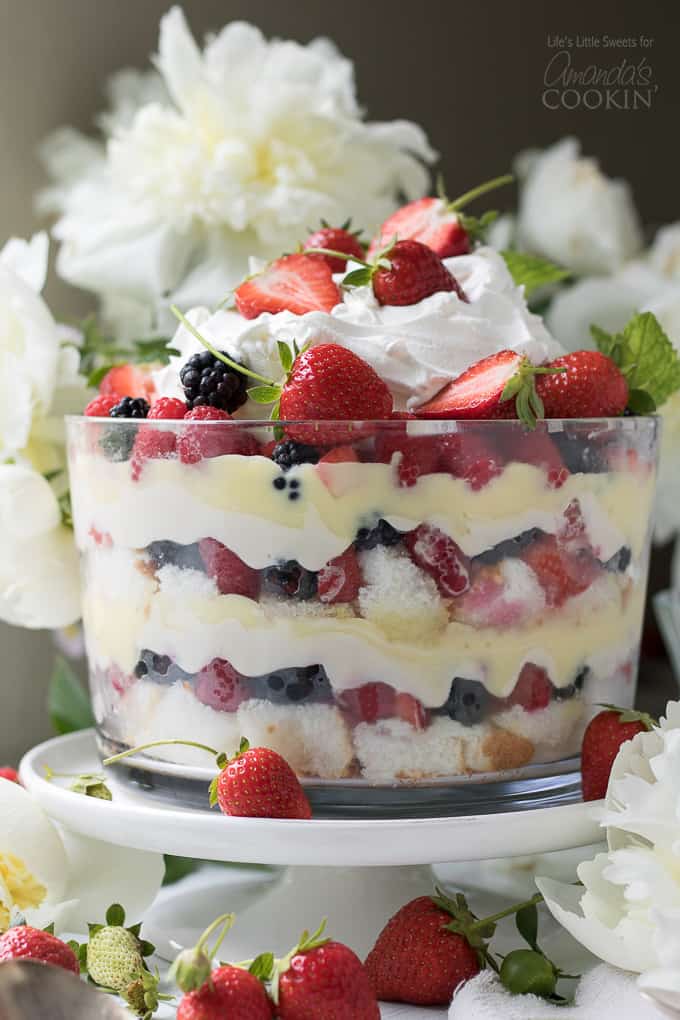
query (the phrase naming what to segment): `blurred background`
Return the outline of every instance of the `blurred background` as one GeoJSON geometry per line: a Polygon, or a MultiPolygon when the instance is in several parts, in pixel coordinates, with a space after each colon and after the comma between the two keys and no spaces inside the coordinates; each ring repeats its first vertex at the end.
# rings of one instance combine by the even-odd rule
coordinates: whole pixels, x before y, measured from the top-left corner
{"type": "MultiPolygon", "coordinates": [[[[452,0],[429,0],[417,7],[351,0],[332,5],[319,0],[296,0],[288,5],[271,0],[187,0],[182,4],[197,39],[233,19],[248,19],[266,34],[305,41],[327,34],[355,64],[358,94],[371,120],[406,118],[421,124],[441,156],[440,166],[452,195],[509,168],[518,150],[547,145],[570,133],[581,139],[584,153],[598,157],[607,174],[627,178],[646,227],[679,218],[674,138],[680,89],[673,22],[677,5],[657,0],[601,0],[596,4],[579,1],[558,7],[535,0],[510,5],[484,0],[472,5],[452,0]],[[608,66],[620,58],[634,64],[644,56],[652,70],[652,103],[636,110],[548,108],[543,97],[546,68],[555,51],[555,37],[567,34],[582,39],[581,67],[591,60],[608,66]],[[589,47],[588,36],[646,37],[647,46],[605,51],[589,47]]],[[[95,113],[103,107],[106,77],[123,66],[145,67],[156,48],[159,18],[170,6],[167,0],[0,0],[0,158],[3,167],[0,194],[0,246],[10,235],[27,236],[44,225],[34,211],[34,193],[47,182],[36,153],[41,139],[63,123],[90,131],[95,113]]],[[[9,761],[50,731],[43,703],[54,652],[51,636],[0,626],[0,758],[9,761]]],[[[57,318],[83,316],[94,307],[92,299],[60,282],[52,274],[45,294],[57,318]]],[[[642,680],[656,708],[668,689],[668,675],[660,673],[662,649],[650,630],[642,680]]],[[[514,195],[500,191],[494,205],[513,207],[514,195]]],[[[663,583],[667,555],[658,556],[656,584],[663,583]]]]}

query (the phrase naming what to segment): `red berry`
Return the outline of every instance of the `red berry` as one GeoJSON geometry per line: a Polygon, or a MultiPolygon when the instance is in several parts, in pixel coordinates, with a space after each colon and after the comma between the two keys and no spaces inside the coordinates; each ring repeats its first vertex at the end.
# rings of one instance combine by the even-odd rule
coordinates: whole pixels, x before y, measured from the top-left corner
{"type": "Polygon", "coordinates": [[[357,725],[362,722],[373,724],[381,719],[394,717],[395,713],[396,695],[394,688],[387,684],[381,682],[365,684],[356,688],[345,690],[339,695],[338,703],[352,725],[357,725]]]}
{"type": "Polygon", "coordinates": [[[350,948],[340,943],[330,941],[315,948],[299,952],[291,959],[289,967],[279,978],[279,1000],[277,1016],[282,1020],[380,1020],[380,1010],[365,970],[360,960],[350,948]]]}
{"type": "Polygon", "coordinates": [[[252,455],[260,451],[254,435],[234,424],[225,426],[200,424],[210,422],[231,421],[230,416],[225,412],[211,406],[201,405],[188,412],[185,416],[185,422],[197,422],[196,426],[185,426],[177,436],[177,450],[181,462],[187,464],[196,463],[205,458],[211,458],[229,454],[252,455]]]}
{"type": "Polygon", "coordinates": [[[351,602],[357,597],[359,590],[363,583],[361,571],[355,550],[351,545],[345,552],[329,561],[319,572],[317,577],[318,595],[321,602],[330,604],[351,602]]]}
{"type": "MultiPolygon", "coordinates": [[[[347,228],[336,228],[325,226],[310,235],[304,243],[304,249],[317,248],[323,248],[346,253],[351,258],[364,260],[365,256],[364,248],[359,241],[357,235],[352,233],[347,228]]],[[[347,259],[325,255],[319,256],[326,262],[332,273],[344,272],[347,264],[347,259]]]]}
{"type": "Polygon", "coordinates": [[[99,385],[99,391],[101,395],[114,396],[119,399],[126,396],[146,399],[149,403],[153,402],[155,387],[153,380],[148,372],[131,364],[124,364],[112,367],[102,379],[99,385]]]}
{"type": "Polygon", "coordinates": [[[501,397],[507,384],[515,375],[525,359],[514,351],[503,350],[476,363],[447,385],[433,399],[416,409],[417,416],[425,418],[462,419],[484,419],[502,417],[516,417],[514,401],[502,401],[501,397]]]}
{"type": "Polygon", "coordinates": [[[560,488],[569,477],[569,472],[556,445],[543,425],[538,425],[535,431],[527,431],[519,422],[516,426],[509,425],[503,429],[501,436],[501,445],[508,463],[513,462],[526,463],[540,468],[545,471],[550,488],[560,488]]]}
{"type": "Polygon", "coordinates": [[[176,451],[177,438],[175,433],[155,428],[141,427],[136,433],[131,456],[131,474],[133,481],[139,481],[145,462],[152,459],[166,459],[173,456],[176,451]]]}
{"type": "Polygon", "coordinates": [[[501,452],[482,436],[472,432],[446,434],[440,439],[439,448],[440,458],[439,463],[440,469],[466,481],[473,490],[479,490],[502,473],[505,461],[501,452]]]}
{"type": "Polygon", "coordinates": [[[215,658],[196,675],[195,682],[195,695],[199,701],[217,711],[228,712],[235,712],[241,703],[249,698],[248,691],[241,676],[226,659],[215,658]]]}
{"type": "Polygon", "coordinates": [[[0,779],[5,779],[21,785],[18,773],[13,767],[5,766],[0,768],[0,779]]]}
{"type": "Polygon", "coordinates": [[[236,308],[245,319],[253,319],[265,312],[276,313],[286,310],[301,315],[311,311],[329,311],[341,301],[341,294],[323,257],[315,255],[291,254],[274,261],[261,272],[245,281],[235,291],[236,308]]]}
{"type": "Polygon", "coordinates": [[[551,703],[553,690],[551,682],[546,671],[533,663],[526,663],[522,668],[516,684],[509,698],[510,705],[518,705],[530,713],[547,707],[551,703]]]}
{"type": "Polygon", "coordinates": [[[405,240],[396,242],[385,256],[390,264],[390,268],[378,267],[372,277],[373,292],[380,305],[412,305],[437,292],[454,291],[462,301],[467,300],[457,281],[440,259],[429,247],[414,240],[405,240]]]}
{"type": "Polygon", "coordinates": [[[421,701],[410,694],[404,692],[400,692],[396,694],[395,703],[395,715],[400,719],[412,725],[415,730],[420,731],[425,730],[429,724],[430,714],[421,701]]]}
{"type": "Polygon", "coordinates": [[[544,591],[547,605],[552,608],[562,606],[566,600],[586,590],[600,573],[602,569],[594,559],[587,555],[573,555],[561,545],[555,536],[545,534],[536,539],[522,554],[522,559],[535,573],[544,591]]]}
{"type": "Polygon", "coordinates": [[[353,447],[348,445],[342,445],[333,448],[322,456],[319,461],[318,464],[334,463],[359,462],[360,458],[353,447]]]}
{"type": "Polygon", "coordinates": [[[390,463],[395,454],[399,454],[396,467],[399,484],[405,487],[413,486],[421,475],[434,473],[439,465],[440,453],[438,436],[409,436],[396,430],[391,429],[379,432],[375,440],[375,460],[382,463],[390,463]]]}
{"type": "Polygon", "coordinates": [[[65,943],[50,933],[25,925],[9,928],[0,938],[0,962],[16,959],[27,959],[62,968],[76,975],[80,974],[79,962],[73,950],[65,943]]]}
{"type": "Polygon", "coordinates": [[[216,787],[217,800],[223,813],[230,816],[308,819],[312,817],[310,804],[294,771],[282,756],[269,748],[257,747],[241,752],[224,767],[217,778],[216,787]]]}
{"type": "Polygon", "coordinates": [[[234,594],[253,599],[258,598],[260,585],[260,573],[246,564],[233,552],[215,539],[206,538],[199,541],[199,550],[209,576],[215,579],[219,592],[224,595],[229,594],[234,594]]]}
{"type": "Polygon", "coordinates": [[[147,419],[158,419],[179,420],[184,418],[188,409],[185,402],[177,398],[161,397],[151,406],[147,419]]]}
{"type": "Polygon", "coordinates": [[[372,987],[380,1000],[410,1003],[416,1005],[449,1005],[457,989],[481,971],[477,953],[464,936],[446,929],[452,919],[451,914],[439,906],[429,896],[422,896],[408,903],[391,918],[380,934],[364,965],[372,987]]]}
{"type": "Polygon", "coordinates": [[[549,362],[551,368],[567,368],[566,372],[536,376],[536,389],[544,404],[546,418],[614,417],[622,414],[628,404],[628,385],[622,372],[610,358],[600,352],[585,350],[573,352],[549,362]]]}
{"type": "Polygon", "coordinates": [[[368,255],[372,257],[395,237],[401,240],[409,239],[417,241],[427,246],[443,259],[468,253],[470,249],[469,236],[461,224],[457,214],[448,210],[445,202],[441,198],[427,197],[413,201],[400,208],[385,221],[380,229],[378,236],[371,244],[368,255]]]}
{"type": "Polygon", "coordinates": [[[643,714],[636,718],[623,722],[624,710],[606,710],[601,712],[593,718],[586,729],[583,739],[581,755],[582,783],[583,797],[584,801],[599,800],[606,795],[609,779],[614,761],[622,744],[639,733],[650,729],[651,720],[643,714]]]}
{"type": "Polygon", "coordinates": [[[316,422],[320,424],[286,425],[286,435],[293,439],[314,444],[327,444],[348,442],[358,437],[369,429],[353,425],[325,425],[320,423],[331,421],[365,422],[388,418],[392,408],[392,397],[387,386],[370,365],[347,349],[332,343],[322,343],[304,351],[296,360],[282,391],[280,406],[280,417],[289,421],[304,420],[316,422]]]}
{"type": "Polygon", "coordinates": [[[102,418],[109,416],[109,412],[118,402],[118,396],[112,395],[102,395],[100,394],[88,403],[83,413],[85,416],[98,417],[102,418]]]}
{"type": "Polygon", "coordinates": [[[223,1020],[227,1017],[231,1020],[271,1020],[274,1014],[273,1006],[260,980],[246,970],[238,967],[224,965],[212,971],[210,978],[198,989],[183,995],[177,1011],[177,1020],[223,1020]]]}
{"type": "Polygon", "coordinates": [[[414,562],[433,577],[441,594],[445,597],[454,597],[460,595],[470,587],[470,567],[469,560],[451,537],[430,524],[423,524],[414,530],[404,535],[404,541],[414,562]]]}

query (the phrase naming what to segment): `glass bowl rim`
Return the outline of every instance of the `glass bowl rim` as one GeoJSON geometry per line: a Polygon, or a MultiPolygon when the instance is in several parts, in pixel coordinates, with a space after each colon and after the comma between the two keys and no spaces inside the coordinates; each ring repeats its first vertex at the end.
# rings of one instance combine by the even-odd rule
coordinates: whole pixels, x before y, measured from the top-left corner
{"type": "MultiPolygon", "coordinates": [[[[67,424],[101,424],[105,422],[109,425],[141,425],[165,428],[180,426],[195,427],[208,427],[271,428],[302,425],[315,427],[340,426],[369,426],[401,428],[405,425],[458,426],[470,426],[492,428],[507,428],[522,425],[521,419],[506,419],[402,418],[380,419],[240,419],[233,418],[208,420],[128,418],[117,417],[113,418],[69,414],[63,417],[67,424]]],[[[580,418],[547,418],[538,420],[538,425],[545,426],[548,432],[563,430],[564,426],[582,425],[603,428],[620,428],[624,430],[657,426],[662,421],[659,414],[610,417],[580,418]]]]}

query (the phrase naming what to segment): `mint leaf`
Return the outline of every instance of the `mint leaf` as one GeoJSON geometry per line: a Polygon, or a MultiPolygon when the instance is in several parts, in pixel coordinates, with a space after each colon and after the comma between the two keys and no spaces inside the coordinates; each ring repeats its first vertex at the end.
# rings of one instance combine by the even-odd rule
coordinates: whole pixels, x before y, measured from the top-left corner
{"type": "Polygon", "coordinates": [[[521,252],[506,250],[501,253],[516,285],[524,286],[525,298],[529,298],[532,293],[539,287],[566,279],[571,276],[570,271],[542,258],[521,252]]]}
{"type": "Polygon", "coordinates": [[[271,980],[274,970],[274,965],[275,961],[274,956],[271,952],[266,952],[261,954],[253,960],[249,967],[249,973],[253,975],[260,980],[265,982],[271,980]]]}
{"type": "Polygon", "coordinates": [[[55,661],[55,665],[48,692],[48,709],[53,728],[60,735],[92,727],[95,723],[88,695],[75,674],[65,659],[59,655],[55,661]]]}
{"type": "Polygon", "coordinates": [[[371,283],[373,272],[372,268],[360,268],[349,273],[342,279],[342,287],[356,287],[369,285],[371,283]]]}
{"type": "Polygon", "coordinates": [[[494,221],[498,218],[499,214],[498,210],[488,210],[480,218],[460,213],[458,213],[458,219],[461,225],[472,241],[484,241],[488,229],[494,221]]]}
{"type": "Polygon", "coordinates": [[[293,352],[288,344],[278,339],[277,343],[279,358],[281,364],[284,372],[287,374],[291,370],[293,363],[293,352]]]}
{"type": "Polygon", "coordinates": [[[170,338],[164,337],[155,337],[148,339],[142,339],[134,341],[131,356],[131,360],[137,363],[159,363],[163,365],[169,364],[170,358],[180,356],[181,352],[177,349],[169,346],[170,342],[170,338]]]}
{"type": "Polygon", "coordinates": [[[266,404],[274,403],[280,399],[281,393],[281,387],[273,385],[262,385],[253,387],[247,390],[248,396],[257,403],[266,404]]]}
{"type": "Polygon", "coordinates": [[[644,392],[658,408],[662,406],[674,392],[680,389],[680,357],[656,317],[650,312],[635,314],[621,333],[611,335],[597,326],[591,326],[591,333],[600,351],[615,362],[625,376],[634,401],[639,405],[642,399],[639,393],[644,392]]]}
{"type": "Polygon", "coordinates": [[[657,409],[656,403],[649,393],[641,389],[629,390],[629,394],[627,407],[633,414],[642,415],[653,414],[657,409]]]}

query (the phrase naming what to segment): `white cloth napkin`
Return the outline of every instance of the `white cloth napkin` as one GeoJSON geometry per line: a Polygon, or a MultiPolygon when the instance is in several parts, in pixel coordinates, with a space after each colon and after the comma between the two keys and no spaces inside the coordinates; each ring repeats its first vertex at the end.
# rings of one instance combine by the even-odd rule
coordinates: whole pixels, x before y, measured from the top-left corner
{"type": "Polygon", "coordinates": [[[513,996],[501,984],[497,976],[489,971],[485,971],[464,986],[456,996],[449,1011],[449,1020],[662,1020],[663,1014],[639,994],[634,976],[605,965],[599,965],[584,976],[576,987],[574,1006],[553,1005],[533,995],[513,996]]]}

